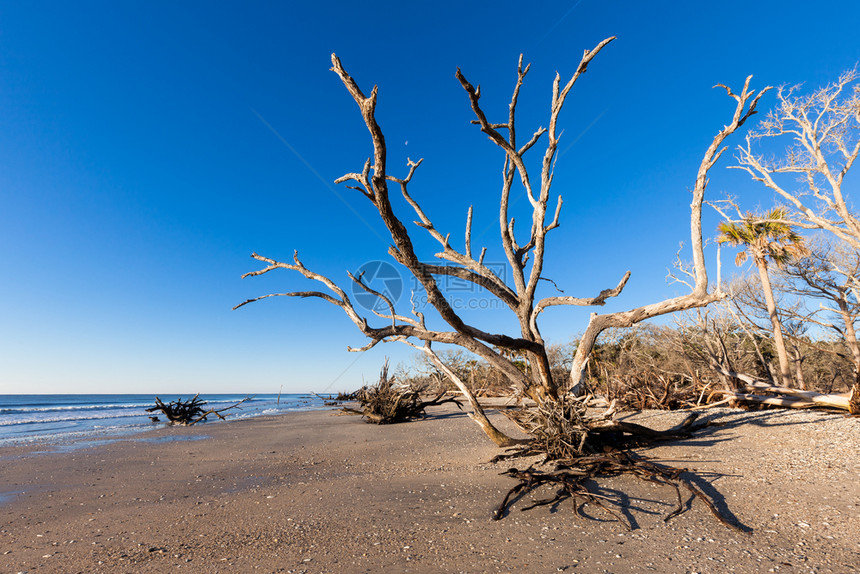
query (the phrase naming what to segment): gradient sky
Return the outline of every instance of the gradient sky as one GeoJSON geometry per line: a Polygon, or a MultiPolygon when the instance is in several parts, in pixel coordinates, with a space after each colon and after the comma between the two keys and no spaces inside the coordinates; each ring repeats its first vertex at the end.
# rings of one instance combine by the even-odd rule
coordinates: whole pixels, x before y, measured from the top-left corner
{"type": "MultiPolygon", "coordinates": [[[[533,65],[520,98],[520,134],[546,124],[553,74],[570,77],[583,51],[610,35],[619,36],[590,66],[566,104],[554,190],[565,198],[561,227],[551,234],[545,274],[571,295],[590,296],[615,284],[628,268],[634,273],[623,295],[604,309],[617,310],[655,301],[680,292],[664,280],[680,242],[688,239],[689,194],[702,153],[733,112],[733,100],[711,86],[721,82],[739,89],[750,73],[755,86],[802,83],[816,88],[860,60],[858,2],[732,1],[711,2],[582,0],[549,2],[0,2],[0,393],[161,392],[283,392],[350,390],[375,377],[384,356],[408,363],[412,349],[389,343],[360,356],[345,350],[366,342],[340,310],[321,301],[273,298],[231,312],[233,305],[267,292],[306,289],[309,284],[287,272],[242,280],[241,274],[260,268],[251,252],[288,260],[297,248],[305,264],[348,285],[346,271],[386,256],[387,243],[370,202],[332,180],[361,166],[372,150],[357,108],[329,66],[334,51],[365,91],[379,84],[378,118],[389,145],[389,174],[404,175],[406,158],[425,158],[410,189],[434,220],[461,247],[466,210],[475,205],[474,247],[489,246],[488,260],[501,260],[496,222],[502,155],[472,124],[467,98],[453,75],[458,65],[471,82],[482,86],[484,108],[495,122],[505,119],[519,53],[533,65]]],[[[712,175],[709,198],[737,194],[745,207],[770,206],[771,198],[740,172],[724,169],[732,158],[728,153],[712,175]]],[[[542,332],[552,342],[567,342],[585,327],[588,310],[553,307],[542,315],[542,332]]],[[[509,329],[513,321],[505,314],[480,310],[467,316],[490,329],[509,329]]],[[[707,213],[705,234],[714,237],[717,218],[707,213]]],[[[416,227],[420,253],[435,252],[416,227]]],[[[404,221],[415,219],[398,203],[404,221]]]]}

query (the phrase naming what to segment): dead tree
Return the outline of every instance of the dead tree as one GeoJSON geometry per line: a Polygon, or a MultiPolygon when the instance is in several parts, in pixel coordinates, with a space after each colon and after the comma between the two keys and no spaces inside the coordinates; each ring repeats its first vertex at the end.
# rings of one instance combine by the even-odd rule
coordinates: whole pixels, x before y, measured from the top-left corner
{"type": "Polygon", "coordinates": [[[829,243],[819,239],[813,241],[806,257],[795,261],[781,270],[781,275],[785,280],[778,285],[779,289],[789,294],[805,299],[819,302],[819,307],[803,314],[795,314],[795,318],[807,323],[812,323],[835,333],[843,340],[849,349],[855,372],[860,372],[860,342],[858,342],[855,324],[860,316],[860,301],[858,297],[857,281],[860,276],[860,252],[843,243],[829,243]]]}
{"type": "Polygon", "coordinates": [[[852,212],[850,203],[842,188],[845,177],[860,153],[860,89],[858,72],[855,68],[841,74],[835,82],[806,95],[800,95],[800,86],[781,87],[777,90],[778,106],[760,122],[758,127],[747,134],[745,144],[738,147],[738,164],[731,167],[746,171],[756,181],[760,182],[793,208],[805,228],[825,230],[860,250],[860,219],[852,212]],[[755,152],[755,145],[767,141],[785,142],[785,154],[780,158],[774,158],[755,152]],[[798,181],[804,182],[800,189],[795,188],[798,181]]]}
{"type": "Polygon", "coordinates": [[[351,414],[359,414],[370,423],[377,424],[393,424],[426,417],[426,408],[433,406],[439,406],[446,403],[455,403],[458,408],[462,408],[461,403],[454,397],[443,398],[446,393],[443,391],[427,401],[422,398],[422,389],[411,384],[403,383],[388,375],[388,362],[387,358],[381,369],[379,380],[374,385],[366,385],[354,393],[355,399],[359,402],[361,410],[344,407],[342,411],[351,414]]]}
{"type": "MultiPolygon", "coordinates": [[[[376,118],[377,87],[366,95],[333,54],[333,69],[357,104],[369,134],[374,153],[359,172],[349,173],[335,181],[361,193],[375,207],[393,242],[388,253],[417,279],[429,305],[446,326],[443,331],[428,327],[424,313],[413,303],[410,312],[399,311],[394,300],[365,283],[362,275],[347,274],[357,287],[374,296],[380,304],[371,310],[383,323],[375,325],[354,306],[344,290],[332,280],[306,267],[294,251],[293,262],[285,262],[255,254],[251,256],[266,266],[243,277],[258,276],[277,269],[291,270],[323,285],[328,291],[295,291],[265,295],[245,301],[237,307],[272,296],[315,297],[339,307],[371,342],[356,351],[366,350],[381,342],[398,341],[415,347],[452,380],[472,405],[472,417],[499,446],[520,445],[520,452],[541,452],[560,463],[583,454],[588,445],[601,445],[602,438],[617,435],[653,437],[663,435],[648,428],[611,420],[614,407],[597,418],[582,418],[589,400],[572,398],[569,391],[579,389],[588,359],[598,335],[607,328],[626,327],[660,315],[704,306],[723,297],[719,289],[709,293],[701,227],[701,213],[709,172],[724,152],[723,141],[742,126],[751,115],[765,90],[758,93],[750,89],[750,75],[739,95],[719,84],[736,103],[730,122],[719,131],[704,154],[692,191],[690,227],[693,264],[691,293],[627,311],[602,315],[593,314],[576,352],[569,382],[553,377],[548,351],[538,326],[538,316],[549,307],[562,305],[603,306],[608,298],[619,296],[630,278],[629,270],[616,285],[590,297],[558,296],[538,298],[538,287],[545,276],[544,263],[548,234],[560,225],[562,198],[551,193],[560,135],[558,128],[559,115],[572,88],[612,37],[585,51],[573,75],[562,87],[560,75],[555,76],[547,128],[536,129],[526,141],[519,140],[515,119],[520,90],[530,67],[519,61],[516,79],[506,118],[499,122],[489,120],[480,102],[481,92],[457,69],[456,77],[466,94],[475,117],[472,121],[504,154],[498,223],[502,248],[507,260],[511,284],[484,262],[486,247],[473,254],[471,231],[473,208],[467,210],[463,247],[454,247],[450,234],[439,231],[408,188],[423,160],[409,160],[404,178],[388,174],[386,141],[376,118]],[[498,431],[484,414],[467,385],[441,361],[432,347],[434,343],[459,346],[482,359],[509,380],[511,385],[534,402],[535,407],[512,415],[532,439],[518,442],[498,431]],[[496,297],[513,315],[519,325],[517,334],[496,333],[466,322],[455,310],[437,279],[449,276],[472,284],[496,297]],[[412,210],[416,225],[426,231],[440,246],[434,260],[423,260],[416,252],[408,230],[392,206],[389,185],[399,191],[412,210]],[[532,210],[528,234],[515,233],[515,221],[510,212],[512,191],[520,186],[532,210]],[[524,157],[544,139],[545,144],[538,177],[529,171],[524,157]],[[550,451],[552,444],[578,445],[567,455],[550,451]],[[526,369],[516,364],[524,357],[526,369]]],[[[646,472],[644,463],[593,466],[592,477],[609,472],[646,472]]],[[[663,481],[681,470],[669,470],[663,481]]]]}
{"type": "MultiPolygon", "coordinates": [[[[369,132],[374,154],[359,172],[349,173],[337,180],[360,193],[373,204],[394,242],[388,253],[415,277],[426,294],[428,304],[447,325],[448,331],[428,328],[424,314],[413,306],[410,313],[398,311],[390,298],[367,285],[361,275],[348,274],[358,287],[378,298],[385,311],[372,311],[386,323],[375,326],[353,305],[345,291],[332,280],[306,267],[295,252],[292,264],[255,254],[251,255],[266,266],[243,277],[262,275],[279,268],[294,271],[325,286],[329,292],[303,291],[270,294],[248,300],[237,307],[271,296],[317,297],[341,308],[370,342],[358,351],[368,349],[383,341],[399,341],[413,346],[434,359],[433,343],[457,345],[483,359],[538,405],[562,402],[568,385],[552,377],[546,346],[538,326],[538,316],[548,307],[560,305],[603,306],[608,298],[619,296],[631,275],[627,271],[616,286],[591,297],[556,296],[538,299],[537,290],[544,275],[544,258],[548,234],[560,225],[561,197],[556,198],[554,210],[550,210],[551,190],[559,142],[558,119],[568,94],[597,54],[615,38],[608,38],[586,51],[566,85],[557,73],[552,88],[552,99],[547,128],[539,128],[524,142],[518,139],[515,117],[520,89],[529,70],[520,60],[507,117],[501,122],[490,121],[480,105],[481,90],[470,83],[459,69],[455,75],[465,91],[476,119],[472,120],[504,153],[498,228],[513,284],[509,284],[484,262],[485,247],[476,257],[471,242],[472,207],[468,210],[463,248],[454,247],[450,234],[440,232],[408,188],[422,161],[409,161],[405,178],[388,174],[386,141],[376,118],[377,87],[367,97],[333,54],[333,68],[356,103],[369,132]],[[495,296],[512,312],[519,325],[519,332],[513,335],[488,331],[465,321],[450,304],[436,278],[448,276],[467,281],[495,296]],[[426,231],[440,246],[434,262],[419,258],[406,227],[391,205],[389,185],[400,192],[412,209],[416,225],[426,231]],[[515,232],[515,223],[508,210],[515,183],[521,186],[531,207],[530,229],[524,240],[515,232]],[[539,177],[533,177],[523,157],[545,137],[545,144],[539,177]],[[513,354],[525,357],[530,368],[522,371],[509,357],[513,354]]],[[[732,119],[714,138],[698,168],[691,209],[691,238],[696,281],[690,294],[624,312],[592,316],[574,360],[571,384],[578,388],[583,369],[598,333],[609,327],[625,327],[662,314],[706,305],[723,297],[722,292],[708,292],[701,231],[701,208],[709,171],[722,154],[721,144],[753,114],[761,94],[749,89],[749,77],[739,95],[721,85],[736,102],[732,119]]],[[[485,430],[492,428],[468,388],[454,379],[473,407],[472,415],[485,430]]],[[[499,444],[509,444],[513,441],[497,431],[487,433],[499,444]]]]}
{"type": "Polygon", "coordinates": [[[209,415],[214,415],[223,420],[227,419],[222,413],[238,407],[243,403],[251,400],[252,397],[248,397],[236,403],[224,408],[219,409],[205,408],[208,403],[200,399],[199,393],[190,400],[184,402],[181,398],[166,404],[158,397],[155,398],[155,406],[146,409],[146,412],[153,412],[160,411],[167,417],[169,424],[174,425],[191,426],[199,422],[206,421],[209,415]]]}

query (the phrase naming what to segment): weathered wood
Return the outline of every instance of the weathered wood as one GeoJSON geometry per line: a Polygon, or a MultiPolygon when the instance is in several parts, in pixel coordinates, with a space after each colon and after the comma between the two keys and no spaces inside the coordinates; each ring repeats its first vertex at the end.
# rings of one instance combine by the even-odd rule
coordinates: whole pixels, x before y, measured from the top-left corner
{"type": "Polygon", "coordinates": [[[387,358],[381,369],[379,380],[375,384],[363,387],[355,392],[356,400],[360,403],[361,411],[344,407],[343,412],[361,414],[369,423],[380,424],[393,424],[407,421],[411,419],[424,418],[427,407],[438,406],[451,402],[455,404],[462,410],[462,405],[456,397],[444,398],[445,392],[440,393],[430,400],[422,400],[421,390],[409,385],[400,384],[394,377],[388,377],[388,363],[387,358]]]}
{"type": "Polygon", "coordinates": [[[858,380],[853,385],[849,395],[849,402],[848,410],[850,414],[855,415],[860,415],[860,380],[858,380]]]}
{"type": "MultiPolygon", "coordinates": [[[[779,407],[800,409],[820,407],[844,410],[851,412],[851,405],[850,394],[822,394],[809,391],[805,391],[802,397],[793,392],[781,392],[785,391],[794,391],[794,389],[786,389],[779,387],[769,387],[767,391],[773,393],[769,396],[765,395],[724,390],[716,391],[721,394],[742,403],[751,403],[779,407]]],[[[757,393],[765,392],[763,388],[752,389],[757,393]]]]}
{"type": "MultiPolygon", "coordinates": [[[[645,481],[666,485],[674,488],[677,500],[677,507],[663,518],[667,522],[685,511],[680,491],[681,487],[690,492],[694,498],[702,501],[714,517],[727,528],[744,533],[749,532],[726,518],[717,508],[711,498],[682,475],[688,470],[655,463],[634,455],[625,450],[618,450],[609,443],[604,442],[599,435],[589,435],[592,449],[602,444],[601,454],[585,455],[557,460],[556,470],[543,471],[530,467],[524,470],[512,468],[500,473],[519,480],[518,484],[509,490],[498,507],[494,510],[492,518],[498,521],[504,517],[512,505],[512,497],[535,490],[544,485],[552,485],[558,489],[554,497],[535,501],[521,510],[525,511],[540,506],[556,503],[571,498],[576,512],[580,502],[592,503],[614,517],[628,530],[632,529],[631,524],[623,518],[622,514],[611,507],[608,500],[593,490],[589,483],[602,477],[628,474],[645,481]]],[[[654,440],[679,436],[678,431],[655,431],[639,425],[626,424],[617,428],[626,432],[631,432],[648,440],[654,440]]],[[[680,424],[676,429],[690,429],[694,416],[680,424]]],[[[688,430],[682,434],[690,435],[688,430]]]]}
{"type": "Polygon", "coordinates": [[[715,390],[713,393],[724,397],[722,402],[728,399],[741,403],[751,403],[777,407],[802,409],[807,408],[833,408],[847,411],[852,414],[860,413],[858,408],[860,401],[856,401],[852,408],[852,396],[860,397],[860,385],[855,384],[848,393],[824,393],[778,386],[749,375],[728,370],[714,360],[711,366],[717,372],[736,379],[744,383],[744,392],[729,389],[715,390]]]}
{"type": "Polygon", "coordinates": [[[511,438],[499,430],[488,418],[474,394],[455,372],[444,363],[432,349],[430,342],[426,342],[422,347],[407,341],[406,343],[424,353],[430,360],[460,391],[470,404],[472,411],[468,415],[473,421],[477,423],[488,437],[499,447],[510,447],[523,441],[511,438]]]}
{"type": "MultiPolygon", "coordinates": [[[[188,401],[184,401],[180,398],[175,401],[165,404],[160,398],[156,396],[155,401],[155,406],[146,409],[146,412],[151,412],[160,411],[167,417],[168,423],[172,425],[191,426],[199,422],[205,421],[209,415],[214,415],[223,420],[227,419],[222,413],[238,407],[243,403],[251,400],[252,397],[248,397],[230,406],[220,409],[204,409],[207,403],[199,398],[199,393],[188,401]]],[[[157,419],[157,417],[151,417],[151,419],[157,419]]]]}

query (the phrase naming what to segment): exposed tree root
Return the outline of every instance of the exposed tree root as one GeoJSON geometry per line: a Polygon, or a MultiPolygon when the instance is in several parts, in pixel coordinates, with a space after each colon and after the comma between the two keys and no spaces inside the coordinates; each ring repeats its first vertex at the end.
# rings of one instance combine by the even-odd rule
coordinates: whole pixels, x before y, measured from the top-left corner
{"type": "Polygon", "coordinates": [[[605,497],[589,489],[586,481],[597,478],[631,474],[642,480],[673,487],[677,497],[677,507],[663,518],[667,522],[684,511],[683,498],[681,492],[682,487],[703,502],[716,519],[728,528],[741,532],[745,531],[722,515],[709,497],[689,481],[680,476],[686,469],[655,464],[642,458],[635,458],[627,451],[614,451],[598,456],[585,456],[571,462],[571,466],[560,464],[555,471],[546,472],[533,469],[520,470],[513,468],[501,473],[521,481],[509,491],[493,514],[493,520],[500,520],[512,505],[511,497],[534,490],[547,483],[561,488],[554,497],[537,501],[521,509],[525,511],[540,506],[553,504],[569,498],[573,501],[575,513],[581,501],[593,503],[615,518],[629,530],[633,527],[618,511],[611,507],[605,497]]]}
{"type": "MultiPolygon", "coordinates": [[[[190,426],[202,421],[205,421],[209,415],[214,415],[223,420],[227,419],[221,413],[238,407],[242,403],[249,401],[252,397],[248,397],[230,406],[220,409],[204,409],[207,403],[199,398],[199,393],[188,401],[184,401],[180,398],[167,404],[163,403],[159,397],[155,398],[155,406],[146,409],[146,412],[151,412],[160,411],[167,417],[169,424],[174,425],[190,426]]],[[[157,417],[150,417],[156,420],[157,417]]]]}
{"type": "Polygon", "coordinates": [[[362,411],[348,407],[342,407],[341,411],[348,414],[360,415],[372,424],[393,424],[426,417],[426,407],[437,406],[452,402],[462,409],[462,405],[455,397],[443,398],[443,393],[430,400],[422,401],[419,393],[408,392],[408,396],[402,396],[390,403],[384,404],[376,403],[368,404],[362,403],[362,411]]]}
{"type": "Polygon", "coordinates": [[[588,481],[627,474],[649,482],[674,487],[677,499],[677,507],[663,518],[666,522],[684,512],[682,487],[695,498],[701,500],[718,521],[728,528],[741,532],[746,531],[727,519],[718,509],[711,498],[682,476],[686,469],[657,464],[632,453],[627,449],[669,439],[685,438],[710,423],[696,424],[697,414],[692,412],[680,425],[665,431],[657,431],[641,425],[619,421],[606,421],[603,416],[587,416],[583,401],[571,401],[566,404],[544,405],[507,415],[534,439],[530,442],[510,449],[494,458],[491,462],[527,456],[544,455],[543,463],[554,463],[554,470],[543,471],[530,467],[524,470],[512,468],[502,473],[520,481],[507,494],[492,516],[495,521],[503,518],[517,496],[533,491],[544,485],[553,485],[559,489],[553,497],[536,501],[521,510],[526,510],[571,499],[576,513],[582,503],[592,503],[615,518],[629,530],[634,526],[613,506],[610,500],[589,488],[588,481]]]}
{"type": "Polygon", "coordinates": [[[345,407],[341,410],[350,414],[361,414],[368,422],[376,424],[393,424],[417,418],[424,418],[426,408],[452,402],[462,409],[462,405],[456,397],[443,398],[446,393],[442,392],[432,399],[422,401],[421,390],[409,385],[400,384],[394,377],[388,377],[388,364],[387,359],[381,370],[379,381],[373,385],[364,387],[353,393],[360,404],[361,410],[345,407]]]}

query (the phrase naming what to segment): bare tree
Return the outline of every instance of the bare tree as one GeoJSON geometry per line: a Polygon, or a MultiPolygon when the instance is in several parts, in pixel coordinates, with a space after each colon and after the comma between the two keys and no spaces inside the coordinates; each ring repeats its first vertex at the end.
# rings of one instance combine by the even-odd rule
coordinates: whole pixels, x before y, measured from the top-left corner
{"type": "Polygon", "coordinates": [[[860,220],[852,213],[850,204],[843,191],[844,178],[860,153],[860,87],[857,83],[858,73],[856,67],[841,74],[836,81],[805,96],[799,94],[801,86],[781,87],[777,90],[778,105],[746,137],[745,145],[739,146],[738,163],[734,168],[743,170],[772,190],[795,210],[806,227],[825,229],[860,250],[860,220]],[[753,147],[768,140],[787,141],[784,155],[779,158],[771,158],[755,151],[753,147]],[[798,181],[802,182],[800,188],[795,188],[798,181]]]}
{"type": "MultiPolygon", "coordinates": [[[[548,307],[559,305],[602,306],[608,298],[620,295],[631,273],[627,272],[615,287],[603,290],[595,296],[582,298],[569,296],[537,298],[538,285],[543,278],[547,235],[560,224],[561,197],[557,196],[554,209],[550,211],[551,191],[560,135],[557,124],[569,92],[599,52],[615,38],[611,36],[584,53],[574,73],[564,86],[558,73],[554,78],[547,128],[536,129],[525,142],[518,139],[515,118],[520,89],[529,70],[520,57],[516,79],[506,118],[500,122],[489,121],[480,103],[481,92],[458,69],[456,76],[468,97],[475,123],[504,153],[499,211],[499,230],[513,285],[484,263],[485,248],[475,257],[471,241],[472,207],[468,208],[463,249],[458,249],[451,243],[450,234],[440,232],[408,188],[422,160],[408,162],[405,178],[388,174],[386,141],[376,118],[377,87],[367,97],[334,54],[332,68],[358,105],[372,143],[373,157],[366,161],[361,171],[347,174],[336,180],[359,192],[373,204],[394,242],[388,253],[417,279],[427,298],[427,302],[448,327],[446,331],[428,327],[425,316],[414,304],[408,314],[397,310],[394,301],[365,283],[361,275],[348,275],[358,287],[378,298],[386,311],[372,311],[384,323],[375,327],[352,303],[344,290],[330,279],[307,268],[295,253],[291,264],[255,254],[251,256],[267,266],[244,276],[258,276],[279,268],[294,271],[325,286],[329,292],[307,291],[269,294],[246,301],[236,307],[271,296],[316,297],[340,307],[370,342],[357,351],[368,349],[383,341],[397,341],[414,346],[450,377],[471,402],[474,417],[497,444],[509,444],[511,440],[492,428],[467,386],[451,369],[447,369],[432,347],[434,343],[458,345],[484,360],[539,405],[561,403],[565,392],[564,383],[553,376],[545,342],[538,327],[538,315],[548,307]],[[467,281],[493,295],[513,313],[519,323],[519,333],[514,336],[487,331],[464,320],[448,301],[437,278],[447,276],[467,281]],[[433,261],[421,260],[404,223],[391,205],[389,185],[397,188],[411,208],[418,224],[440,245],[433,261]],[[509,212],[511,194],[515,184],[521,186],[531,207],[530,230],[524,241],[515,232],[515,223],[509,212]],[[538,178],[532,175],[523,158],[544,138],[545,142],[538,178]],[[525,357],[529,368],[522,370],[510,357],[525,357]]],[[[707,304],[722,297],[722,293],[708,293],[701,232],[701,208],[709,170],[725,149],[719,146],[752,115],[763,92],[750,91],[748,77],[740,95],[721,85],[737,103],[731,122],[717,134],[704,156],[693,191],[691,234],[696,283],[691,294],[622,313],[593,316],[574,358],[575,384],[599,332],[610,326],[628,326],[655,316],[707,304]]]]}
{"type": "Polygon", "coordinates": [[[777,285],[780,290],[797,297],[818,302],[820,306],[802,314],[792,313],[796,319],[822,327],[838,335],[849,349],[855,372],[860,374],[860,350],[855,325],[860,317],[860,302],[857,297],[856,285],[860,272],[860,253],[844,243],[836,244],[819,239],[810,243],[810,248],[806,257],[795,260],[779,271],[786,280],[777,285]]]}
{"type": "Polygon", "coordinates": [[[793,364],[794,368],[793,378],[801,389],[806,388],[802,365],[805,359],[803,348],[808,342],[803,338],[808,328],[808,323],[803,320],[805,305],[803,300],[787,294],[783,284],[780,280],[764,288],[760,273],[739,278],[732,282],[729,289],[728,311],[733,315],[739,327],[745,331],[754,343],[762,367],[760,376],[779,384],[782,379],[785,386],[790,386],[791,379],[785,376],[787,364],[793,364]],[[774,329],[773,318],[778,315],[779,339],[774,329]]]}

